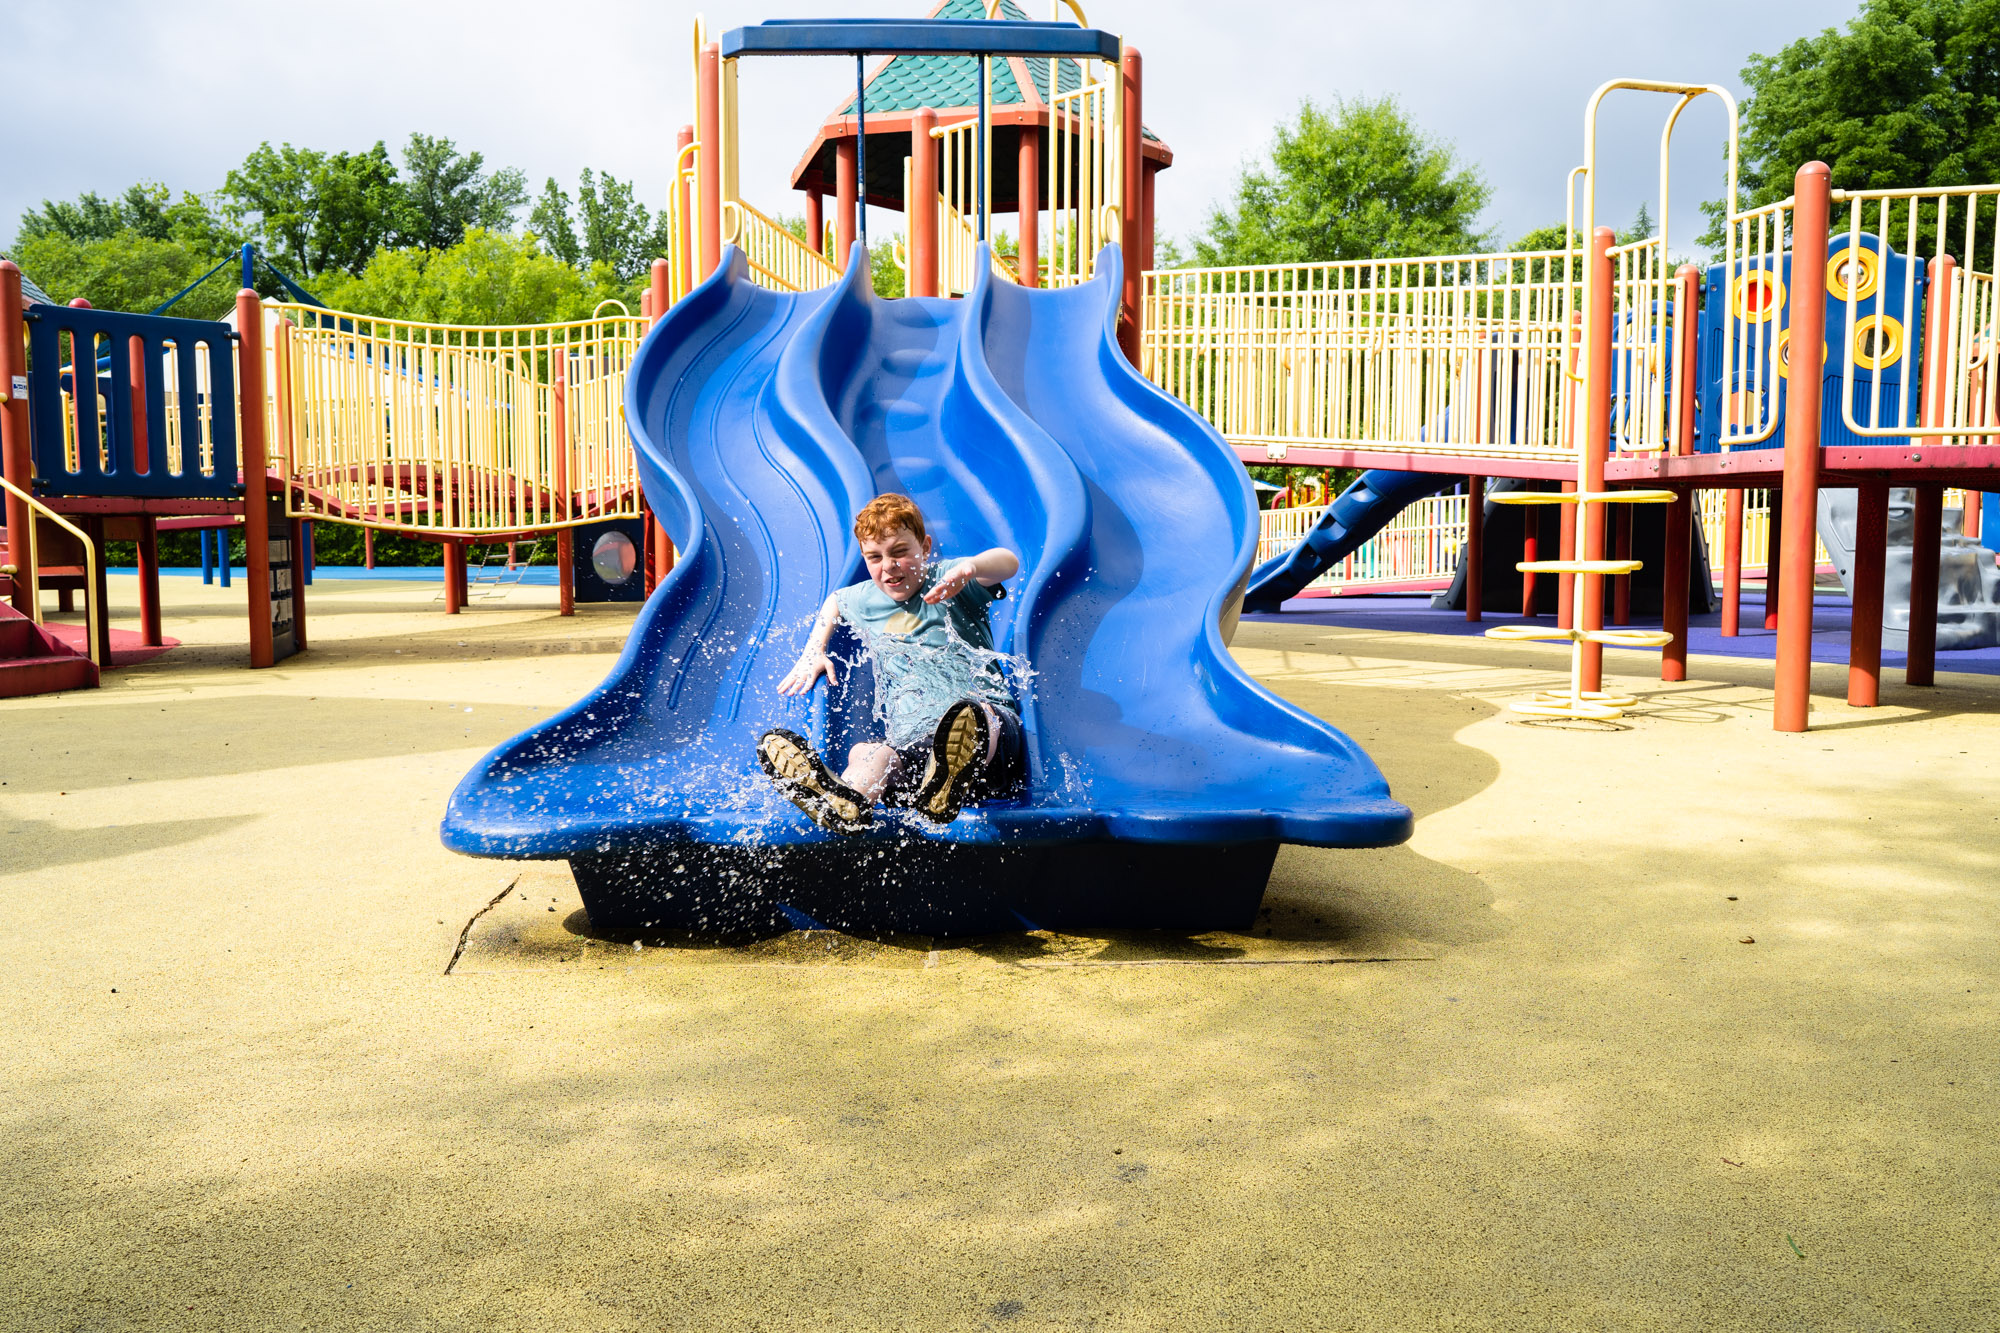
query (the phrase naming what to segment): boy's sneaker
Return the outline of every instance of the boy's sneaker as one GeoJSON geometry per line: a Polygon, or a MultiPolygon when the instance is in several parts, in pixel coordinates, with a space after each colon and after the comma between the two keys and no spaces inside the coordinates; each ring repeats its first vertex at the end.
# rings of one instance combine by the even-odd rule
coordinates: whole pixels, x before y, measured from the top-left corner
{"type": "Polygon", "coordinates": [[[869,827],[873,819],[872,802],[834,775],[804,738],[786,729],[773,729],[759,739],[758,756],[763,769],[777,787],[819,825],[836,833],[855,834],[869,827]]]}
{"type": "Polygon", "coordinates": [[[942,825],[954,822],[982,775],[989,744],[989,724],[983,709],[975,703],[963,700],[950,706],[935,730],[925,779],[913,803],[924,816],[942,825]]]}

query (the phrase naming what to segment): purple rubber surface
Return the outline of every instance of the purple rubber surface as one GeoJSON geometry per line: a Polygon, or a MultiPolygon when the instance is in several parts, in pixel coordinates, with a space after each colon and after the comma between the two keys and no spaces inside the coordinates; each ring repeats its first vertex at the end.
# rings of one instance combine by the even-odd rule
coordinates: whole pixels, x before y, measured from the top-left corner
{"type": "MultiPolygon", "coordinates": [[[[1301,598],[1287,601],[1280,615],[1245,613],[1244,620],[1477,638],[1493,626],[1522,622],[1520,616],[1489,612],[1481,623],[1467,623],[1462,611],[1431,610],[1429,594],[1417,596],[1355,596],[1331,598],[1301,598]]],[[[1720,634],[1720,612],[1690,616],[1689,653],[1767,660],[1775,659],[1776,631],[1763,629],[1763,595],[1760,588],[1743,597],[1741,633],[1733,638],[1720,634]]],[[[1816,663],[1847,664],[1851,620],[1850,604],[1843,594],[1821,590],[1815,600],[1813,659],[1816,663]]],[[[1946,671],[2000,675],[2000,647],[1936,653],[1936,669],[1946,671]]],[[[1900,671],[1906,665],[1906,653],[1883,650],[1883,669],[1900,671]]],[[[1661,621],[1656,617],[1634,617],[1631,627],[1659,629],[1661,621]]]]}

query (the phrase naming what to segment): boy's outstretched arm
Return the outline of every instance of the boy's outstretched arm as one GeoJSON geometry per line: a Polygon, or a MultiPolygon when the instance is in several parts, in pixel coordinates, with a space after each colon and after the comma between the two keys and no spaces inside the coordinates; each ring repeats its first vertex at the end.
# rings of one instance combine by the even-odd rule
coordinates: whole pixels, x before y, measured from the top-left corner
{"type": "Polygon", "coordinates": [[[837,672],[825,651],[834,626],[841,616],[836,596],[829,596],[822,607],[807,643],[798,660],[777,686],[778,693],[789,695],[798,695],[810,692],[820,674],[824,672],[830,685],[838,684],[837,672]]]}
{"type": "Polygon", "coordinates": [[[926,603],[935,604],[956,595],[975,579],[984,586],[991,587],[1004,582],[1018,572],[1020,565],[1018,557],[1006,548],[992,548],[957,562],[939,578],[938,583],[923,596],[926,603]]]}

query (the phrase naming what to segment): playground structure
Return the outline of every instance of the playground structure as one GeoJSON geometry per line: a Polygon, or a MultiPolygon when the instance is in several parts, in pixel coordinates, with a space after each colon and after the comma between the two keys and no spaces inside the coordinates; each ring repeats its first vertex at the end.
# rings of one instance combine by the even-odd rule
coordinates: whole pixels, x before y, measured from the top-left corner
{"type": "MultiPolygon", "coordinates": [[[[1720,264],[1669,271],[1666,233],[1621,247],[1596,221],[1596,107],[1612,92],[1662,93],[1674,99],[1662,135],[1659,216],[1667,216],[1666,149],[1681,111],[1698,97],[1721,98],[1730,116],[1727,198],[1735,199],[1735,107],[1725,90],[1706,85],[1614,80],[1594,95],[1586,122],[1586,162],[1571,173],[1572,235],[1582,223],[1579,251],[1166,271],[1146,278],[1146,373],[1204,414],[1246,461],[1464,478],[1475,497],[1496,476],[1562,489],[1494,498],[1565,507],[1556,562],[1523,551],[1526,581],[1554,574],[1560,585],[1556,626],[1504,626],[1508,637],[1574,637],[1576,667],[1567,712],[1602,716],[1602,647],[1638,644],[1618,623],[1632,572],[1628,523],[1606,519],[1600,505],[1644,501],[1667,505],[1662,679],[1684,680],[1688,575],[1695,495],[1723,493],[1724,634],[1735,634],[1740,614],[1745,489],[1771,492],[1767,618],[1779,635],[1774,725],[1802,731],[1808,714],[1813,572],[1827,560],[1811,521],[1822,486],[1859,489],[1848,702],[1871,707],[1879,698],[1887,501],[1892,485],[1915,488],[1907,682],[1934,681],[1938,546],[1945,488],[1963,487],[1966,530],[1977,531],[1981,490],[1994,484],[2000,422],[1990,361],[1995,329],[1995,186],[1833,191],[1821,164],[1800,169],[1792,198],[1730,216],[1720,264]],[[1822,347],[1818,394],[1789,395],[1797,346],[1822,347]]],[[[1482,505],[1472,504],[1464,533],[1471,619],[1481,616],[1482,505]]],[[[1324,559],[1352,549],[1324,541],[1324,559]]]]}
{"type": "MultiPolygon", "coordinates": [[[[265,303],[246,285],[228,322],[91,310],[87,303],[22,307],[19,271],[0,264],[0,326],[18,319],[24,338],[0,346],[0,369],[10,390],[0,422],[5,434],[8,534],[23,534],[5,562],[14,614],[39,622],[41,589],[85,593],[89,623],[87,658],[95,670],[109,663],[103,551],[107,539],[137,543],[142,645],[160,646],[157,533],[177,528],[202,531],[204,567],[236,528],[244,533],[251,666],[268,666],[305,646],[311,524],[335,521],[390,533],[438,542],[444,549],[446,611],[458,612],[469,597],[468,546],[556,537],[563,614],[574,605],[573,530],[644,517],[623,422],[623,371],[647,324],[623,309],[568,324],[498,328],[427,325],[329,312],[279,274],[293,301],[265,303]],[[94,392],[80,392],[75,366],[95,363],[94,392]]],[[[74,671],[7,677],[25,693],[79,678],[74,671]]],[[[643,541],[647,583],[672,553],[643,541]]],[[[241,272],[249,283],[254,254],[245,246],[241,272]]]]}
{"type": "MultiPolygon", "coordinates": [[[[786,293],[835,284],[867,222],[859,200],[906,210],[908,243],[889,248],[913,295],[969,293],[995,211],[1016,210],[1017,255],[984,262],[997,280],[1057,288],[1090,280],[1099,241],[1114,239],[1125,259],[1118,339],[1146,375],[1214,425],[1244,461],[1420,474],[1465,492],[1461,528],[1443,496],[1405,517],[1371,511],[1362,527],[1385,534],[1362,555],[1355,527],[1322,540],[1303,586],[1394,587],[1441,582],[1454,549],[1471,583],[1468,616],[1493,609],[1481,578],[1486,502],[1561,504],[1556,549],[1524,549],[1523,607],[1551,580],[1560,588],[1553,630],[1576,641],[1578,701],[1601,685],[1603,634],[1625,644],[1631,570],[1625,501],[1666,505],[1665,582],[1679,587],[1696,511],[1721,574],[1725,635],[1740,625],[1743,574],[1757,572],[1760,527],[1769,526],[1766,622],[1779,630],[1777,725],[1804,726],[1812,569],[1829,567],[1812,525],[1783,517],[1813,511],[1820,488],[1859,487],[1850,703],[1878,698],[1881,608],[1872,590],[1889,487],[1914,487],[1912,596],[1923,604],[1937,584],[1927,551],[1949,488],[1963,488],[1961,528],[1975,536],[1995,461],[1993,186],[1832,191],[1818,168],[1801,175],[1792,198],[1730,215],[1721,263],[1669,272],[1666,232],[1621,247],[1596,225],[1596,108],[1609,94],[1660,93],[1673,100],[1662,134],[1659,216],[1667,216],[1666,146],[1686,105],[1714,95],[1730,112],[1728,197],[1735,198],[1734,104],[1712,85],[1614,80],[1595,95],[1568,194],[1576,250],[1152,271],[1152,185],[1172,153],[1138,123],[1138,55],[973,58],[886,48],[818,130],[791,175],[804,196],[809,245],[737,192],[736,64],[783,49],[803,25],[767,24],[713,44],[696,25],[696,114],[677,136],[669,254],[655,264],[644,310],[559,329],[459,330],[357,319],[296,303],[252,304],[263,345],[263,430],[243,425],[235,487],[215,496],[208,455],[171,496],[128,484],[119,413],[173,404],[175,391],[149,395],[115,355],[100,358],[100,412],[63,400],[63,377],[28,376],[73,440],[97,428],[105,477],[42,476],[42,446],[9,445],[7,478],[88,537],[137,535],[145,571],[148,524],[251,523],[251,492],[280,498],[261,526],[297,549],[292,522],[342,521],[444,541],[448,570],[463,571],[464,544],[644,516],[621,418],[624,368],[645,329],[716,269],[725,243],[744,251],[750,281],[786,293]],[[1789,401],[1793,335],[1822,347],[1821,394],[1789,401]],[[1502,498],[1493,479],[1518,480],[1529,492],[1502,498]],[[262,446],[267,468],[253,478],[248,457],[262,446]],[[1744,496],[1770,493],[1764,516],[1744,496]]],[[[228,447],[225,411],[203,426],[196,406],[134,419],[131,442],[186,436],[228,447]]],[[[1039,29],[1012,0],[945,0],[932,21],[1039,29]]],[[[1928,684],[1935,670],[1934,612],[1918,604],[1911,615],[1907,681],[1928,684]]],[[[13,497],[8,516],[69,549],[52,582],[84,582],[78,537],[28,519],[28,501],[13,497]]],[[[1684,677],[1685,629],[1671,605],[1665,615],[1662,676],[1684,677]]],[[[655,576],[674,558],[660,526],[647,520],[645,566],[655,576]]],[[[0,414],[15,438],[52,417],[46,407],[0,414]]],[[[56,335],[57,358],[79,331],[101,349],[114,334],[102,323],[56,335]]],[[[252,663],[269,663],[261,632],[252,619],[252,663]]],[[[1529,523],[1523,547],[1549,547],[1529,523]]]]}

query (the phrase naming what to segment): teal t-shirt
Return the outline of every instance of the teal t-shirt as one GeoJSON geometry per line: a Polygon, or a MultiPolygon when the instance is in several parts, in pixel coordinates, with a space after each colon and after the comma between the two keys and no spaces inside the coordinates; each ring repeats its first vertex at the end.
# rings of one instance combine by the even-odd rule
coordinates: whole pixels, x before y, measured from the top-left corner
{"type": "Polygon", "coordinates": [[[835,594],[840,613],[861,637],[876,672],[876,712],[883,720],[887,742],[899,748],[928,738],[948,708],[960,699],[974,699],[1013,711],[1016,705],[998,665],[1000,655],[994,651],[988,608],[1002,593],[973,580],[955,596],[933,605],[922,598],[960,558],[939,558],[929,565],[917,592],[908,601],[897,603],[870,580],[841,589],[835,594]]]}

